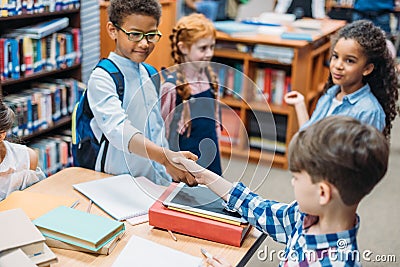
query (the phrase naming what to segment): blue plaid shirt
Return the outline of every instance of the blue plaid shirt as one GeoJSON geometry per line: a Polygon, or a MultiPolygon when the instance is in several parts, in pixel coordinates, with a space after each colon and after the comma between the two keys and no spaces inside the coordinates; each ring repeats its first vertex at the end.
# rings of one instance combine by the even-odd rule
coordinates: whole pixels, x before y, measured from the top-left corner
{"type": "Polygon", "coordinates": [[[336,233],[316,235],[306,233],[308,228],[318,221],[318,217],[305,214],[299,211],[298,203],[295,201],[289,204],[281,203],[274,201],[266,200],[251,192],[249,188],[240,183],[235,183],[228,196],[227,208],[233,211],[237,211],[252,225],[271,236],[275,241],[286,244],[284,259],[280,262],[280,266],[296,267],[309,266],[321,267],[324,266],[361,266],[360,261],[360,255],[357,248],[356,236],[359,226],[359,219],[357,215],[357,223],[353,229],[336,233]]]}
{"type": "MultiPolygon", "coordinates": [[[[352,117],[362,122],[373,126],[381,132],[385,127],[385,114],[381,105],[371,91],[370,86],[367,84],[351,94],[344,96],[342,100],[342,103],[333,110],[331,115],[343,115],[352,117]]],[[[323,95],[319,99],[310,119],[300,128],[303,129],[326,117],[332,103],[332,99],[335,98],[340,89],[338,85],[334,85],[323,95]]]]}

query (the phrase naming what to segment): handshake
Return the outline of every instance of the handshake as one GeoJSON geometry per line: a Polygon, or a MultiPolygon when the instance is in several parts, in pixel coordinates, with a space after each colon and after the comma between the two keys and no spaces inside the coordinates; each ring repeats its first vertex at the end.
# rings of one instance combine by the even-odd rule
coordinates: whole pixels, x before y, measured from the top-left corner
{"type": "Polygon", "coordinates": [[[205,185],[211,189],[215,193],[219,196],[226,201],[228,192],[232,189],[232,183],[226,180],[220,176],[209,170],[199,165],[194,161],[190,159],[183,157],[175,157],[171,159],[173,164],[176,168],[180,168],[181,170],[185,170],[193,176],[197,183],[205,185]]]}
{"type": "Polygon", "coordinates": [[[214,175],[219,177],[219,176],[210,171],[196,163],[195,161],[184,157],[175,157],[171,159],[176,168],[178,168],[184,171],[186,170],[188,172],[193,176],[198,184],[205,184],[208,179],[206,178],[210,178],[214,175]]]}

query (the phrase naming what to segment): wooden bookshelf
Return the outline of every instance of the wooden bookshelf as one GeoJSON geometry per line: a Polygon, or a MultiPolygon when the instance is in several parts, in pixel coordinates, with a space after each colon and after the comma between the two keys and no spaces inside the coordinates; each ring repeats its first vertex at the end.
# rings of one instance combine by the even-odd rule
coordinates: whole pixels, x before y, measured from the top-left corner
{"type": "MultiPolygon", "coordinates": [[[[70,65],[63,64],[50,70],[43,66],[43,70],[29,74],[20,75],[19,79],[7,78],[2,78],[0,84],[0,91],[2,98],[12,95],[18,96],[26,90],[32,89],[32,84],[36,82],[43,82],[49,79],[68,78],[73,78],[79,81],[81,80],[81,63],[75,62],[70,65]]],[[[81,23],[80,16],[80,8],[74,8],[65,10],[50,12],[44,12],[32,14],[24,14],[5,17],[0,17],[0,35],[7,33],[12,33],[14,29],[39,23],[52,20],[53,19],[66,17],[69,18],[69,23],[68,27],[75,28],[80,28],[81,23]]],[[[28,135],[18,136],[19,139],[25,142],[29,142],[34,138],[40,138],[46,134],[49,134],[61,128],[65,128],[69,126],[72,118],[68,112],[68,115],[62,116],[56,121],[52,123],[45,129],[38,129],[28,135]]],[[[22,55],[20,51],[18,57],[22,55]]],[[[22,61],[19,58],[20,65],[22,61]]]]}
{"type": "MultiPolygon", "coordinates": [[[[217,48],[219,42],[224,43],[230,42],[243,45],[248,47],[250,52],[242,52],[228,49],[226,50],[219,48],[214,52],[214,60],[220,63],[236,61],[240,63],[243,69],[242,72],[255,82],[256,76],[256,68],[268,67],[274,69],[280,69],[284,70],[291,80],[291,89],[301,92],[305,97],[306,104],[311,114],[314,99],[319,95],[320,86],[326,82],[329,72],[328,68],[324,66],[329,57],[330,41],[330,36],[345,25],[345,21],[331,20],[322,21],[321,34],[317,36],[310,42],[298,40],[284,40],[275,35],[260,35],[237,37],[232,37],[224,33],[219,32],[217,36],[217,48]],[[285,47],[293,49],[294,54],[291,63],[282,63],[275,59],[263,59],[255,57],[251,51],[257,45],[270,45],[278,47],[285,47]]],[[[242,99],[228,98],[222,98],[222,103],[232,108],[240,110],[240,117],[246,129],[242,130],[239,134],[239,140],[238,144],[231,146],[227,146],[221,145],[221,153],[224,155],[236,156],[252,160],[272,163],[274,167],[287,168],[288,164],[287,157],[288,145],[292,137],[298,130],[298,126],[297,117],[294,108],[285,104],[280,105],[257,101],[254,100],[254,86],[242,84],[242,99]],[[286,153],[276,153],[261,149],[250,148],[249,142],[250,116],[254,112],[258,113],[266,112],[271,113],[272,117],[278,116],[285,119],[287,125],[282,125],[285,129],[285,141],[286,153]]]]}

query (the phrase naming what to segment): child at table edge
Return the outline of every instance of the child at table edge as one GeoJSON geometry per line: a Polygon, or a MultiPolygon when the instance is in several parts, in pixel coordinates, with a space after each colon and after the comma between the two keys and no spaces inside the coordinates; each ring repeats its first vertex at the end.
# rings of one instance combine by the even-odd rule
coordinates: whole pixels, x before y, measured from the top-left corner
{"type": "MultiPolygon", "coordinates": [[[[202,168],[193,161],[175,158],[175,162],[181,164],[194,175],[197,182],[206,185],[226,201],[228,210],[238,211],[249,223],[270,236],[276,241],[286,244],[285,253],[285,258],[281,261],[280,266],[330,266],[334,264],[343,264],[339,266],[361,266],[359,259],[352,257],[353,252],[358,250],[356,237],[359,226],[360,219],[356,212],[358,205],[362,198],[368,194],[386,173],[389,153],[389,145],[383,134],[372,126],[364,124],[353,118],[344,116],[330,116],[319,121],[296,134],[289,145],[289,168],[293,175],[292,182],[296,200],[289,204],[263,199],[241,183],[232,183],[209,171],[202,168]],[[329,257],[329,252],[338,257],[329,257]]],[[[214,257],[206,261],[212,266],[231,266],[222,258],[214,257]]]]}

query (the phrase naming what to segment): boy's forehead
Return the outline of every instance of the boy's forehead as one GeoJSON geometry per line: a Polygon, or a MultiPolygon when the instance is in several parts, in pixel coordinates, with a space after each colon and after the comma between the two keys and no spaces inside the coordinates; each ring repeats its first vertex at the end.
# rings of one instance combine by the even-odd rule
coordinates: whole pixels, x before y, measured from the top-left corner
{"type": "Polygon", "coordinates": [[[127,30],[153,30],[157,28],[158,26],[158,22],[154,17],[147,15],[136,14],[132,14],[127,16],[123,19],[122,24],[121,26],[125,28],[127,30]]]}

